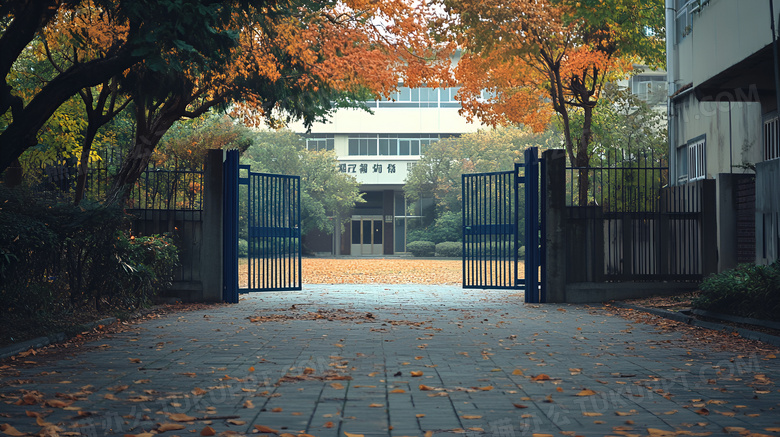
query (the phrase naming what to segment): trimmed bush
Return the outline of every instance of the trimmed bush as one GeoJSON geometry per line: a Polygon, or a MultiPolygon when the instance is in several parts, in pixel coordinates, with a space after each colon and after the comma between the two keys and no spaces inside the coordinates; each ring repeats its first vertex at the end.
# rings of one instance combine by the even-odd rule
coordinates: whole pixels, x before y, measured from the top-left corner
{"type": "Polygon", "coordinates": [[[436,244],[430,241],[415,241],[407,244],[407,251],[412,253],[416,257],[430,257],[435,256],[436,244]]]}
{"type": "Polygon", "coordinates": [[[460,212],[452,212],[448,211],[443,213],[436,219],[434,223],[425,228],[409,230],[408,241],[431,241],[435,243],[458,241],[462,241],[462,216],[460,212]]]}
{"type": "Polygon", "coordinates": [[[435,255],[438,257],[462,257],[462,243],[458,242],[443,242],[435,245],[435,255]]]}
{"type": "Polygon", "coordinates": [[[248,241],[244,239],[239,239],[238,242],[238,256],[240,257],[244,257],[248,256],[248,241]]]}
{"type": "Polygon", "coordinates": [[[735,269],[712,275],[705,279],[700,286],[701,294],[692,303],[695,308],[741,316],[780,321],[780,266],[780,260],[768,266],[747,264],[741,265],[735,269]]]}

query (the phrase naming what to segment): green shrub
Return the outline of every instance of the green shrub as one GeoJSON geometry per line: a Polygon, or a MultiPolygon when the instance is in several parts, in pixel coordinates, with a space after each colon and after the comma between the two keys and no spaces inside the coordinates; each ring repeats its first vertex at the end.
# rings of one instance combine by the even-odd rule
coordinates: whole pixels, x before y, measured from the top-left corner
{"type": "Polygon", "coordinates": [[[238,256],[240,257],[244,257],[248,256],[248,241],[245,239],[239,239],[238,242],[238,256]]]}
{"type": "Polygon", "coordinates": [[[415,241],[407,244],[407,251],[412,253],[416,257],[430,257],[435,256],[435,252],[436,246],[434,242],[428,241],[415,241]]]}
{"type": "Polygon", "coordinates": [[[435,243],[448,242],[455,242],[462,241],[462,213],[448,211],[443,213],[437,218],[433,224],[425,228],[410,230],[408,236],[408,241],[431,241],[435,243]]]}
{"type": "Polygon", "coordinates": [[[443,242],[436,244],[435,249],[435,255],[438,257],[462,257],[462,243],[458,242],[443,242]]]}
{"type": "Polygon", "coordinates": [[[692,301],[695,308],[747,317],[776,320],[780,320],[780,265],[780,261],[768,266],[747,264],[739,266],[735,269],[712,275],[705,279],[700,286],[701,295],[692,301]]]}

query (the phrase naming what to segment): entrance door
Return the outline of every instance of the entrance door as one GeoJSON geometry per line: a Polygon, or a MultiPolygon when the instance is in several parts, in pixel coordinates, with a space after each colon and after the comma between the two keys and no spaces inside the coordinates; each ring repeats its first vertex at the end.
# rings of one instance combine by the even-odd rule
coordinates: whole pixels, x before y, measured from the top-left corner
{"type": "Polygon", "coordinates": [[[381,216],[353,216],[351,227],[351,254],[360,256],[383,255],[383,221],[381,216]]]}

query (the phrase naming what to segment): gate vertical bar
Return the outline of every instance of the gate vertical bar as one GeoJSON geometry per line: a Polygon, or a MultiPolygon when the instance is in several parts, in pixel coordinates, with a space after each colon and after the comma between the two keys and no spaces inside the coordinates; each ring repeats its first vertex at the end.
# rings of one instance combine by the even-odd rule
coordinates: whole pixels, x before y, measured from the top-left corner
{"type": "Polygon", "coordinates": [[[238,303],[238,174],[239,170],[238,163],[238,150],[231,150],[226,152],[223,168],[223,265],[223,287],[222,300],[227,303],[238,303]]]}

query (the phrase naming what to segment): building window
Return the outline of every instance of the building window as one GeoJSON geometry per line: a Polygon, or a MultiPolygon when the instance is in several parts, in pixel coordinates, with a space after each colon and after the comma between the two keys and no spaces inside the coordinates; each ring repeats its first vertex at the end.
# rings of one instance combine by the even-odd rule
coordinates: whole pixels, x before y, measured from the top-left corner
{"type": "Polygon", "coordinates": [[[692,181],[704,179],[706,176],[706,141],[704,137],[700,137],[688,143],[688,179],[692,181]]]}
{"type": "Polygon", "coordinates": [[[770,160],[780,158],[780,120],[777,115],[775,117],[767,119],[764,122],[763,140],[764,146],[764,160],[770,160]]]}
{"type": "Polygon", "coordinates": [[[433,108],[440,107],[444,108],[448,107],[459,108],[461,104],[454,98],[460,87],[438,88],[430,88],[426,87],[418,88],[412,88],[400,86],[396,92],[378,102],[378,107],[385,108],[433,108]]]}
{"type": "Polygon", "coordinates": [[[438,140],[440,136],[436,134],[423,134],[419,135],[409,134],[356,134],[350,136],[348,140],[348,154],[351,156],[419,156],[425,153],[428,145],[438,140]]]}
{"type": "Polygon", "coordinates": [[[677,148],[676,158],[677,170],[677,181],[680,183],[685,183],[688,179],[688,148],[687,144],[683,144],[677,148]]]}
{"type": "Polygon", "coordinates": [[[309,134],[306,139],[306,144],[307,150],[313,151],[330,150],[334,149],[334,134],[309,134]]]}
{"type": "Polygon", "coordinates": [[[631,91],[640,99],[650,105],[658,105],[666,102],[668,95],[668,86],[665,75],[640,75],[631,78],[631,91]]]}
{"type": "Polygon", "coordinates": [[[676,0],[676,29],[677,41],[678,43],[684,38],[691,33],[693,26],[693,18],[694,14],[700,13],[703,6],[709,3],[709,0],[676,0]]]}

